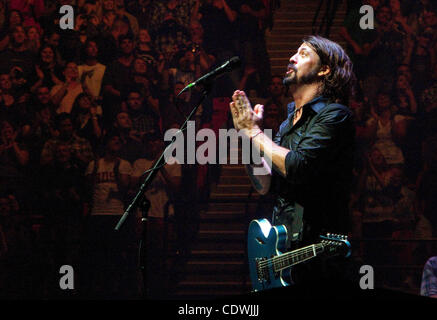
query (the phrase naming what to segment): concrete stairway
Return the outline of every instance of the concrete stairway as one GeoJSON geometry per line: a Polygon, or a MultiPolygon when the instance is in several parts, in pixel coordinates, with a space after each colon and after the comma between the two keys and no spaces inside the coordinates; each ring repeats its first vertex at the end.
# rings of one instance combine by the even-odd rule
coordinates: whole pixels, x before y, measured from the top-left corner
{"type": "MultiPolygon", "coordinates": [[[[312,26],[316,11],[321,0],[307,0],[303,1],[295,0],[281,0],[281,7],[275,11],[273,29],[266,33],[266,43],[270,59],[272,74],[284,75],[289,59],[296,51],[300,45],[301,41],[304,36],[313,34],[312,26]]],[[[343,40],[338,34],[339,29],[343,22],[346,11],[346,1],[342,1],[338,9],[330,29],[330,39],[344,45],[343,40]]],[[[315,27],[317,32],[326,8],[326,1],[323,1],[315,27]]]]}
{"type": "Polygon", "coordinates": [[[185,267],[184,275],[177,288],[176,297],[184,299],[218,297],[246,293],[250,291],[250,284],[246,260],[246,233],[252,212],[255,210],[257,195],[252,194],[250,182],[242,165],[222,165],[220,178],[216,186],[212,186],[209,202],[205,210],[201,211],[199,231],[196,241],[192,248],[189,259],[185,267]]]}

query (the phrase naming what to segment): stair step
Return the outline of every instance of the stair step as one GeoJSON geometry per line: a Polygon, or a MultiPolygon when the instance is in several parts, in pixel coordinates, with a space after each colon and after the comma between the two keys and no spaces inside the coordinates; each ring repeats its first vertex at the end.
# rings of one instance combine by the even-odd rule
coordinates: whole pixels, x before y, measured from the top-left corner
{"type": "Polygon", "coordinates": [[[217,219],[216,221],[210,222],[201,221],[200,224],[199,229],[205,231],[226,231],[245,230],[246,228],[246,224],[242,222],[229,221],[217,222],[217,219]]]}
{"type": "Polygon", "coordinates": [[[230,185],[224,184],[218,184],[215,188],[214,192],[218,194],[238,193],[249,193],[252,188],[252,186],[249,182],[249,184],[228,184],[230,185]]]}
{"type": "Polygon", "coordinates": [[[210,201],[208,205],[208,208],[206,214],[211,213],[211,214],[222,213],[224,214],[229,213],[234,213],[239,212],[244,213],[246,209],[246,204],[244,203],[236,203],[218,202],[214,202],[210,201]]]}
{"type": "Polygon", "coordinates": [[[188,261],[185,268],[187,273],[203,273],[203,274],[212,272],[216,274],[227,273],[240,273],[246,270],[246,262],[240,261],[223,261],[219,262],[213,261],[188,261]]]}
{"type": "Polygon", "coordinates": [[[245,172],[245,175],[243,176],[236,176],[234,175],[230,176],[226,176],[222,175],[219,179],[218,184],[225,184],[223,185],[229,184],[240,185],[251,184],[251,182],[249,178],[245,172]]]}
{"type": "Polygon", "coordinates": [[[220,261],[226,258],[226,261],[245,260],[245,250],[225,249],[220,250],[216,249],[210,249],[208,250],[192,250],[191,253],[193,261],[220,261]]]}
{"type": "Polygon", "coordinates": [[[198,237],[198,241],[217,241],[217,240],[225,242],[230,241],[238,240],[239,241],[245,241],[246,235],[246,230],[199,230],[198,237]]]}

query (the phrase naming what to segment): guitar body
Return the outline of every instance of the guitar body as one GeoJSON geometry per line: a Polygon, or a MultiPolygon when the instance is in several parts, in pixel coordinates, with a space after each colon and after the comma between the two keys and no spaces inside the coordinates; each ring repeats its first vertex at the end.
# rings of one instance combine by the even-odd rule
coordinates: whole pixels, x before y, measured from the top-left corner
{"type": "Polygon", "coordinates": [[[248,261],[251,280],[254,291],[259,291],[271,288],[281,287],[290,285],[282,278],[290,275],[290,268],[287,269],[280,272],[273,272],[274,268],[271,264],[270,258],[280,255],[285,248],[287,237],[287,231],[286,227],[282,225],[278,226],[272,226],[267,219],[262,219],[260,220],[254,220],[250,223],[248,233],[248,261]]]}

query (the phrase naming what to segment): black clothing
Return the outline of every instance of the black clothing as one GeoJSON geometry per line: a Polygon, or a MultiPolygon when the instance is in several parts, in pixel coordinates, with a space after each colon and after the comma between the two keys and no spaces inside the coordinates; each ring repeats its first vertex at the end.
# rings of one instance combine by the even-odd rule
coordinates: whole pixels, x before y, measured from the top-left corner
{"type": "Polygon", "coordinates": [[[355,131],[351,111],[343,105],[328,102],[324,97],[317,97],[305,105],[302,110],[302,115],[298,122],[293,126],[294,102],[288,105],[288,117],[281,125],[274,142],[290,150],[286,157],[285,163],[286,169],[286,177],[282,177],[275,170],[272,177],[272,191],[276,193],[277,197],[274,207],[272,220],[274,225],[284,224],[287,228],[289,236],[289,247],[301,238],[305,242],[312,242],[317,241],[321,232],[340,233],[344,234],[348,229],[348,202],[352,179],[353,158],[354,150],[354,135],[355,131]],[[296,203],[303,207],[303,232],[297,237],[293,237],[294,233],[300,232],[299,210],[295,209],[296,203]]]}

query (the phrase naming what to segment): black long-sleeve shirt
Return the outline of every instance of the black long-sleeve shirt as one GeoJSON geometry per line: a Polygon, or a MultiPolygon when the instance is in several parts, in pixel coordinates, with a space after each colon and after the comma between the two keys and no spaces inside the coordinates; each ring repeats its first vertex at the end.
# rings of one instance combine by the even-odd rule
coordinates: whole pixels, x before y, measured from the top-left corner
{"type": "Polygon", "coordinates": [[[302,107],[302,115],[298,122],[293,126],[293,118],[295,105],[293,101],[288,106],[288,117],[282,124],[273,142],[290,150],[285,159],[286,174],[285,178],[274,170],[272,180],[272,192],[277,193],[277,198],[274,206],[272,220],[274,225],[286,225],[288,232],[289,246],[294,245],[293,241],[301,239],[305,242],[313,242],[322,232],[341,233],[348,233],[348,205],[352,176],[355,131],[351,111],[344,105],[329,102],[326,98],[319,96],[302,107]],[[303,228],[301,210],[297,209],[296,204],[303,206],[303,228]]]}

